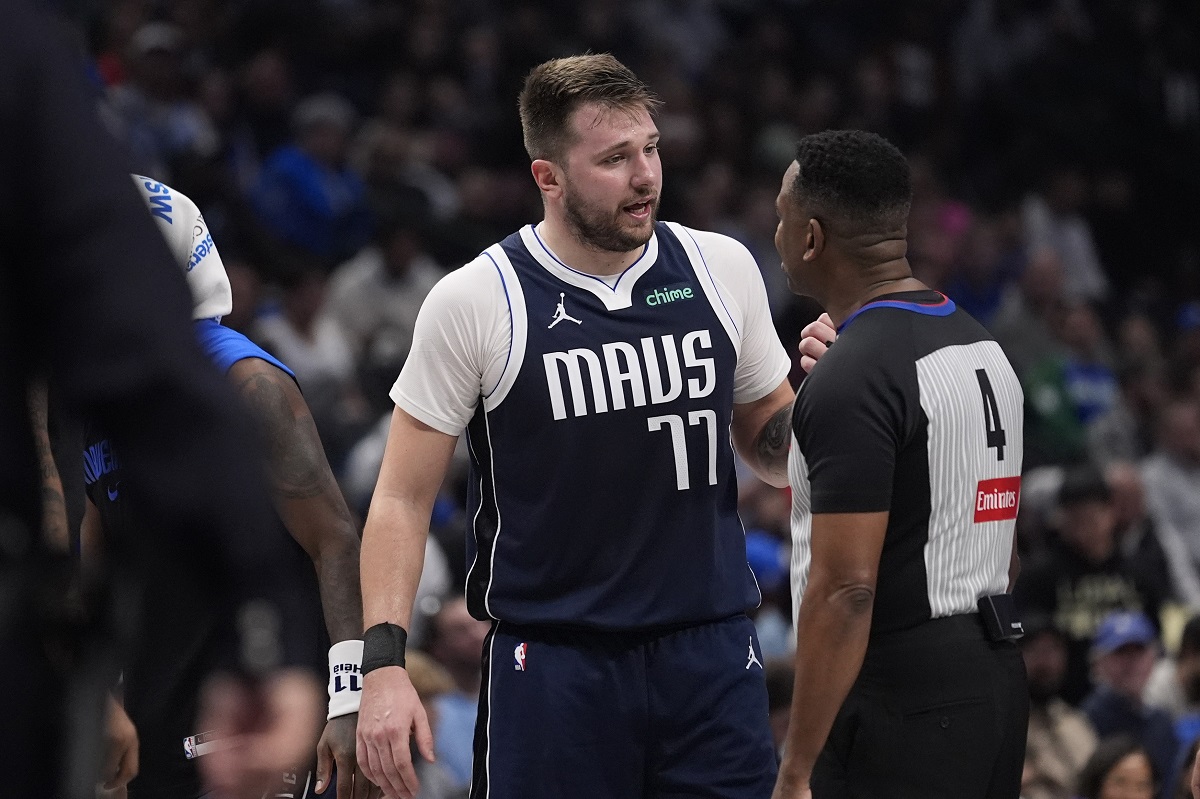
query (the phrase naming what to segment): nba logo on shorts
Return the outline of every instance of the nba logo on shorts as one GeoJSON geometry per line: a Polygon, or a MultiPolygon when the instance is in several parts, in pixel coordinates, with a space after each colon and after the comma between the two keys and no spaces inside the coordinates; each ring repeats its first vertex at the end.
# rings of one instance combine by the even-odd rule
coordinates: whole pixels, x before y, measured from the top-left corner
{"type": "Polygon", "coordinates": [[[514,652],[515,665],[514,668],[518,671],[525,671],[526,652],[527,646],[524,641],[515,647],[514,652]]]}

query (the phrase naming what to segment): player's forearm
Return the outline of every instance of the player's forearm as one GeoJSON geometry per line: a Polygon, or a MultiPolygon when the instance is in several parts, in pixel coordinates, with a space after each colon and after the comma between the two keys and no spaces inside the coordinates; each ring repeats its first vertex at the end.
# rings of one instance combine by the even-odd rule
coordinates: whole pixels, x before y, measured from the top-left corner
{"type": "Polygon", "coordinates": [[[335,642],[360,638],[363,630],[359,567],[360,549],[357,536],[349,529],[349,539],[344,535],[330,536],[336,540],[325,543],[314,563],[316,569],[323,612],[331,642],[335,642]]]}
{"type": "Polygon", "coordinates": [[[791,410],[796,395],[785,379],[770,393],[750,403],[735,405],[730,431],[732,442],[738,454],[760,479],[774,487],[786,487],[788,483],[788,453],[792,439],[791,430],[791,410]]]}
{"type": "Polygon", "coordinates": [[[756,436],[752,446],[753,458],[748,463],[758,476],[765,482],[773,486],[782,488],[788,486],[788,456],[791,440],[791,406],[787,405],[774,413],[766,422],[756,436]]]}
{"type": "Polygon", "coordinates": [[[825,743],[837,714],[859,673],[868,643],[874,594],[868,588],[855,585],[836,587],[818,580],[807,586],[798,617],[797,634],[796,672],[790,722],[780,771],[806,781],[810,778],[816,759],[825,743]]]}
{"type": "Polygon", "coordinates": [[[386,621],[408,629],[410,625],[414,601],[422,571],[432,505],[417,504],[412,500],[377,490],[371,505],[364,532],[361,553],[361,575],[364,629],[386,621]]]}
{"type": "Polygon", "coordinates": [[[53,550],[65,553],[70,549],[70,534],[63,485],[53,454],[49,431],[48,389],[45,381],[38,381],[30,388],[28,396],[30,418],[34,440],[41,486],[42,504],[42,524],[44,540],[53,550]]]}
{"type": "Polygon", "coordinates": [[[320,482],[320,492],[312,498],[291,499],[276,486],[272,487],[274,501],[287,530],[311,558],[317,577],[323,613],[331,642],[360,638],[362,631],[362,605],[359,590],[359,570],[360,544],[350,514],[322,456],[319,471],[326,476],[320,482]]]}

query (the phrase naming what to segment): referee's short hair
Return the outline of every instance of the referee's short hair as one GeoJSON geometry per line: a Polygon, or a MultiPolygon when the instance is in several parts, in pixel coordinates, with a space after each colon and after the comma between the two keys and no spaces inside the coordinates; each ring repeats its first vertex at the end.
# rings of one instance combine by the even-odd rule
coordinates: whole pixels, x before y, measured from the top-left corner
{"type": "Polygon", "coordinates": [[[796,161],[798,168],[791,188],[794,200],[820,220],[835,227],[849,225],[852,229],[895,230],[905,225],[912,200],[912,183],[909,165],[900,150],[878,134],[859,130],[829,130],[800,138],[796,146],[796,161]]]}

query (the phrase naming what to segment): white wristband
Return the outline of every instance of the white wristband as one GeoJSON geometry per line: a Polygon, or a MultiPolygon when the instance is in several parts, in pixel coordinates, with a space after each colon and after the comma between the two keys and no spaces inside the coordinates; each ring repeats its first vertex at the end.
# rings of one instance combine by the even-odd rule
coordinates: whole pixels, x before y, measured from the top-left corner
{"type": "Polygon", "coordinates": [[[362,683],[361,666],[363,654],[363,640],[347,640],[334,644],[329,651],[329,679],[328,690],[329,700],[327,721],[336,717],[358,712],[360,704],[362,683]]]}

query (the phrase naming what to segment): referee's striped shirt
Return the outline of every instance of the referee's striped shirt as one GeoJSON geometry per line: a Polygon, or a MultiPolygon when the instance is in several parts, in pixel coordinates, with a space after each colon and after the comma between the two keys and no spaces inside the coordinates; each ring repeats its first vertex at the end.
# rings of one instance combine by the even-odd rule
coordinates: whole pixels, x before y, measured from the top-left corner
{"type": "Polygon", "coordinates": [[[809,575],[812,514],[890,512],[879,568],[871,634],[909,628],[932,618],[974,612],[979,597],[1005,592],[1020,489],[1023,406],[1021,386],[1000,347],[982,326],[938,292],[921,291],[885,295],[864,306],[842,324],[837,342],[819,362],[799,391],[793,416],[793,440],[788,471],[792,488],[792,585],[794,608],[798,611],[809,575]]]}

